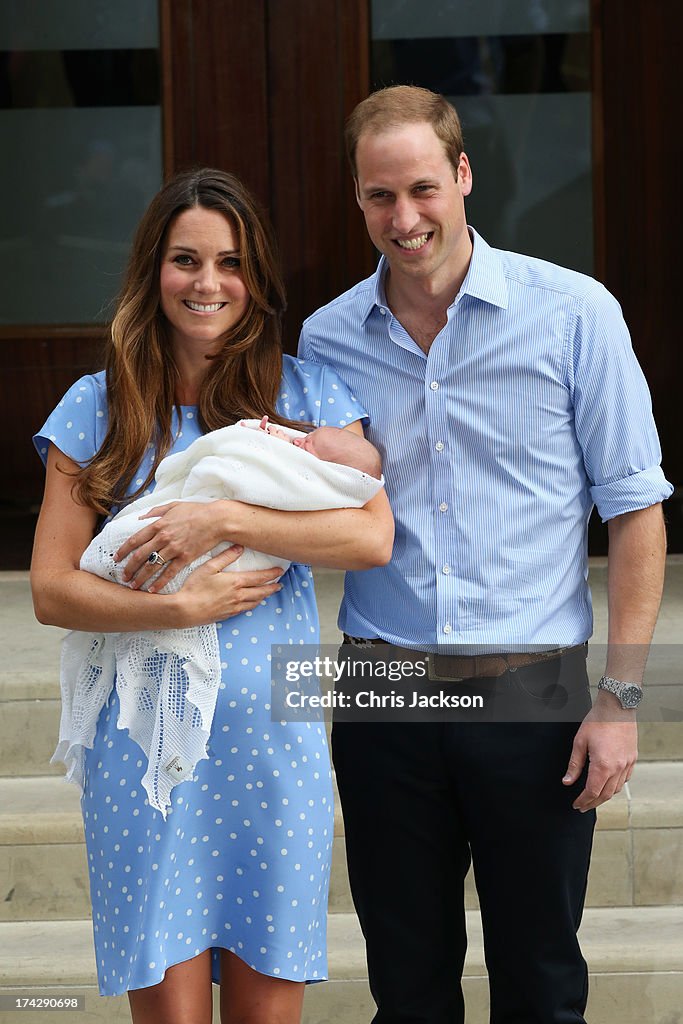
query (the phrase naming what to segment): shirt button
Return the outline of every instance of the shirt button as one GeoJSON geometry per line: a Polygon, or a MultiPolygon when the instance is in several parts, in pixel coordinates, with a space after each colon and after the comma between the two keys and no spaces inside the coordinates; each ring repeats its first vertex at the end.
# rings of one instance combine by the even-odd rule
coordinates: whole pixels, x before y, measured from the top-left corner
{"type": "Polygon", "coordinates": [[[382,316],[386,315],[386,310],[384,307],[380,307],[379,311],[382,316]]]}
{"type": "Polygon", "coordinates": [[[448,509],[448,505],[446,502],[442,502],[441,504],[440,502],[439,508],[440,512],[446,512],[448,509]]]}
{"type": "Polygon", "coordinates": [[[445,446],[443,442],[437,442],[435,445],[435,449],[440,452],[443,451],[445,446]]]}
{"type": "Polygon", "coordinates": [[[442,570],[443,574],[449,575],[447,574],[449,574],[451,570],[450,566],[447,564],[443,566],[442,570]]]}
{"type": "Polygon", "coordinates": [[[431,381],[430,386],[431,390],[435,391],[439,389],[439,383],[436,381],[431,381]]]}
{"type": "Polygon", "coordinates": [[[446,623],[443,628],[443,632],[446,634],[450,633],[452,628],[450,624],[446,623]]]}

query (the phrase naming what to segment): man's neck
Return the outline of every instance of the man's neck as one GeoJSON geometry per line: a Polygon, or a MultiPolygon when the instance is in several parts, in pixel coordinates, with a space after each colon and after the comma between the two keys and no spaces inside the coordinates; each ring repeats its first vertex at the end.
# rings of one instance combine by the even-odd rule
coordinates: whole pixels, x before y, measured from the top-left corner
{"type": "Polygon", "coordinates": [[[469,265],[469,259],[463,270],[455,277],[451,276],[443,285],[433,279],[406,278],[402,275],[392,274],[388,267],[384,281],[385,296],[389,307],[396,318],[426,355],[433,341],[447,323],[448,316],[447,312],[458,294],[466,275],[469,265]]]}
{"type": "Polygon", "coordinates": [[[428,316],[432,319],[442,319],[445,323],[447,310],[451,306],[459,292],[469,269],[473,250],[471,239],[467,231],[463,240],[462,251],[455,255],[451,265],[442,267],[435,274],[423,278],[410,276],[393,271],[388,264],[384,280],[384,286],[387,303],[394,314],[400,318],[399,313],[428,316]]]}
{"type": "Polygon", "coordinates": [[[411,279],[396,275],[388,267],[384,283],[386,297],[388,306],[398,316],[400,312],[409,312],[428,315],[432,317],[445,317],[447,310],[457,295],[463,280],[456,282],[451,281],[446,287],[441,288],[435,285],[431,280],[411,279]]]}

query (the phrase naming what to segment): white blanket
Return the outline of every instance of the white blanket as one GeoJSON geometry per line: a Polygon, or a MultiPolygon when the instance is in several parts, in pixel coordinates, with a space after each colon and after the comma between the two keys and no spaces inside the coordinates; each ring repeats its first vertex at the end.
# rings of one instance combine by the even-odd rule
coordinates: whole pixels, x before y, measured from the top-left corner
{"type": "MultiPolygon", "coordinates": [[[[118,728],[127,728],[149,759],[143,781],[151,805],[166,816],[172,786],[191,777],[198,761],[209,756],[206,752],[221,675],[220,657],[216,625],[132,633],[69,633],[63,644],[60,679],[62,702],[59,743],[51,762],[64,761],[68,780],[83,788],[85,748],[92,748],[99,714],[109,697],[115,678],[120,704],[118,728]]],[[[124,562],[116,563],[113,556],[127,538],[155,519],[139,520],[140,515],[172,500],[208,501],[228,498],[277,509],[299,511],[363,506],[381,489],[383,482],[352,468],[319,460],[307,451],[258,429],[259,420],[249,420],[208,433],[194,441],[186,451],[165,457],[156,471],[154,492],[135,501],[109,521],[83,554],[79,568],[123,584],[124,562]]],[[[288,569],[289,561],[247,549],[227,570],[251,570],[276,565],[288,569]]],[[[193,570],[229,545],[223,543],[182,570],[161,593],[177,592],[193,570]]],[[[292,437],[303,436],[302,432],[281,428],[292,437]]]]}

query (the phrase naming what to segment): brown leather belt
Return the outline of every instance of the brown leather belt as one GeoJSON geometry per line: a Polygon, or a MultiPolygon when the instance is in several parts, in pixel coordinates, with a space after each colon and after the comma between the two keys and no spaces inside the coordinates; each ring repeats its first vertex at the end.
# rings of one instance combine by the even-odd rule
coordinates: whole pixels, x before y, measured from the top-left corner
{"type": "Polygon", "coordinates": [[[378,646],[390,646],[415,658],[428,660],[430,678],[435,681],[454,682],[483,677],[498,678],[508,671],[555,659],[572,651],[586,648],[585,644],[534,652],[495,653],[470,656],[464,656],[424,652],[391,644],[381,638],[357,638],[344,634],[344,643],[360,648],[366,648],[378,646]]]}

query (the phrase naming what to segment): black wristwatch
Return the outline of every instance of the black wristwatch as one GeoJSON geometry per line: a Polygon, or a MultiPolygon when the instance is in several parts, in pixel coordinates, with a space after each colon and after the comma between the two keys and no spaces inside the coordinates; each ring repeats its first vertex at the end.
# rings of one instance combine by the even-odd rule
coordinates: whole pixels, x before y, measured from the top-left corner
{"type": "Polygon", "coordinates": [[[623,709],[634,709],[638,707],[643,697],[643,692],[642,688],[639,684],[631,682],[622,682],[607,676],[602,676],[597,685],[599,690],[605,690],[615,695],[619,701],[623,709]]]}

